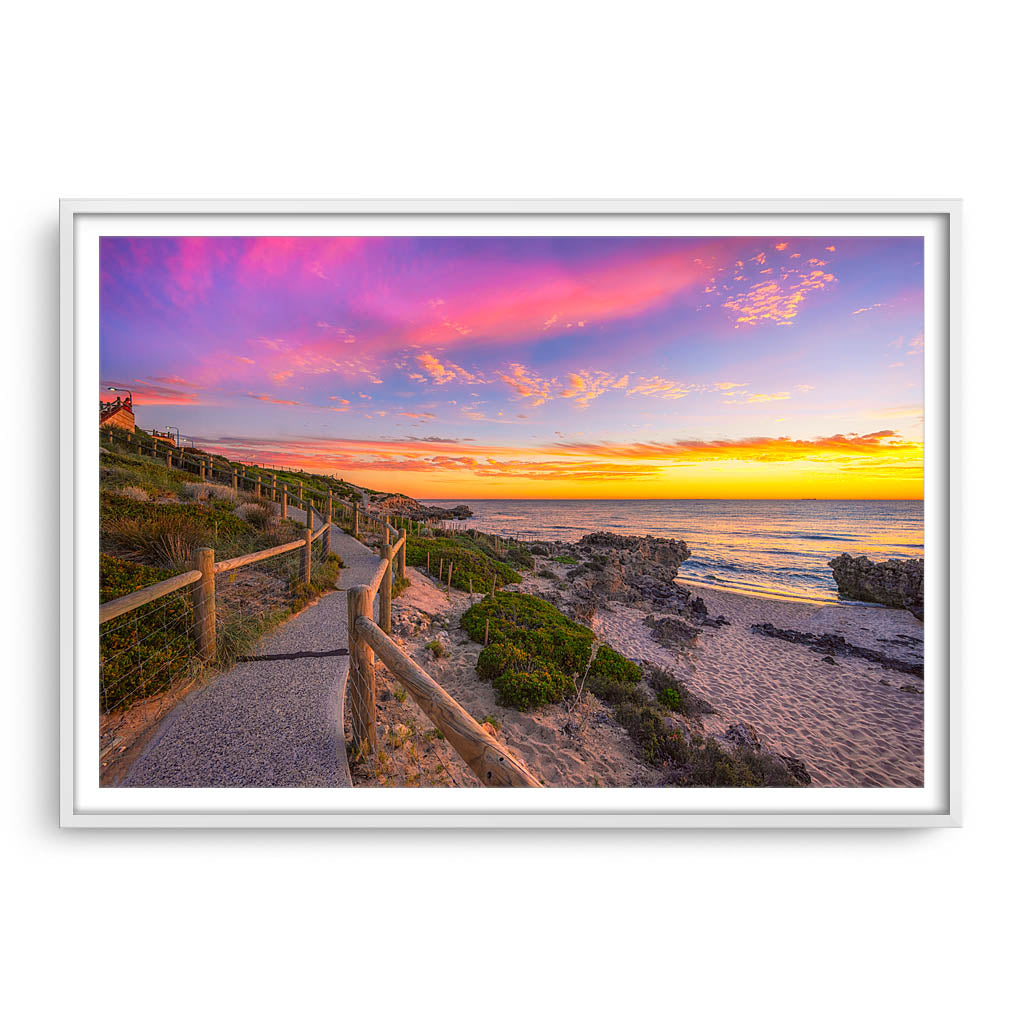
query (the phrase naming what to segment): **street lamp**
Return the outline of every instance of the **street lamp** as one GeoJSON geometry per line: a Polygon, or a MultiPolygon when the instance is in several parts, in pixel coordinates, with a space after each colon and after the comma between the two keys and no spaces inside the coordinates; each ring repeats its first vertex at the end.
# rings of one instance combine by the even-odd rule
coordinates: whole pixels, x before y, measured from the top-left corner
{"type": "Polygon", "coordinates": [[[180,434],[178,428],[169,426],[167,426],[166,429],[169,435],[170,431],[174,431],[176,439],[176,446],[180,448],[180,434]]]}
{"type": "Polygon", "coordinates": [[[121,388],[110,386],[108,386],[107,391],[117,392],[122,391],[127,393],[129,397],[129,404],[133,405],[133,398],[132,393],[129,389],[125,388],[121,388]]]}

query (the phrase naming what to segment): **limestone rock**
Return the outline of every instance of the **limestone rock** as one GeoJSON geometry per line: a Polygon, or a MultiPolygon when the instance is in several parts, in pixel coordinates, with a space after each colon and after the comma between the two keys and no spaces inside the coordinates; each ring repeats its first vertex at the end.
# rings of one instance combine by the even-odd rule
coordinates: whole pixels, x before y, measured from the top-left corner
{"type": "Polygon", "coordinates": [[[753,726],[744,722],[737,722],[730,725],[723,736],[725,740],[737,746],[759,751],[762,746],[760,738],[753,726]]]}
{"type": "Polygon", "coordinates": [[[873,562],[863,555],[855,558],[845,553],[829,561],[840,596],[852,600],[867,601],[909,610],[919,619],[923,619],[924,599],[924,559],[893,559],[880,563],[873,562]]]}

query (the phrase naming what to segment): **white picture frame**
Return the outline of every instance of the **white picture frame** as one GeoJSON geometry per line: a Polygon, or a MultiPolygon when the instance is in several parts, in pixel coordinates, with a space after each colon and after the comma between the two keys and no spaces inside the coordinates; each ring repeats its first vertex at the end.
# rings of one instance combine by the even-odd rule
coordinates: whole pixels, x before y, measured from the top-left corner
{"type": "Polygon", "coordinates": [[[914,828],[962,824],[960,626],[959,404],[950,382],[959,380],[961,205],[958,200],[471,200],[67,200],[60,203],[60,758],[60,825],[75,828],[809,828],[914,828]],[[95,730],[89,735],[90,712],[97,705],[89,688],[88,637],[96,624],[95,578],[87,557],[89,532],[82,513],[82,495],[93,486],[95,431],[84,429],[94,415],[97,340],[90,326],[97,307],[95,241],[100,234],[248,234],[347,233],[390,222],[407,235],[418,222],[435,234],[443,220],[465,233],[482,232],[499,221],[509,233],[532,233],[543,221],[555,233],[614,223],[664,234],[699,223],[701,232],[755,233],[781,233],[816,234],[816,224],[843,222],[847,233],[874,234],[882,224],[926,236],[925,494],[926,534],[926,774],[924,790],[687,790],[687,801],[672,803],[661,790],[461,790],[447,794],[437,791],[99,790],[88,769],[96,764],[95,730]]]}

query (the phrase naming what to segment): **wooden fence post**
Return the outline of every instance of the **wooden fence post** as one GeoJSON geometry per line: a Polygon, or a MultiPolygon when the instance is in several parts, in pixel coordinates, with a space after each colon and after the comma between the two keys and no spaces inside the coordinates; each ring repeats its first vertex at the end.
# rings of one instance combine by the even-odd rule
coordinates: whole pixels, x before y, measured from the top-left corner
{"type": "Polygon", "coordinates": [[[327,500],[327,508],[326,521],[329,525],[333,520],[333,491],[329,490],[327,500]]]}
{"type": "Polygon", "coordinates": [[[172,455],[169,449],[166,456],[166,463],[168,468],[171,468],[172,464],[172,455]]]}
{"type": "Polygon", "coordinates": [[[283,519],[287,518],[288,498],[288,491],[287,484],[282,484],[281,509],[281,518],[283,519]]]}
{"type": "Polygon", "coordinates": [[[360,540],[360,533],[359,510],[358,505],[354,499],[353,504],[353,535],[356,540],[360,540]]]}
{"type": "Polygon", "coordinates": [[[193,568],[201,572],[203,577],[191,586],[191,596],[196,645],[200,657],[205,661],[213,661],[216,650],[216,625],[214,551],[210,548],[200,548],[195,551],[193,558],[193,568]]]}
{"type": "Polygon", "coordinates": [[[238,487],[238,473],[237,468],[233,468],[232,473],[232,486],[233,490],[237,493],[238,487]]]}
{"type": "Polygon", "coordinates": [[[303,482],[301,479],[298,484],[298,495],[297,499],[300,504],[303,500],[303,482]]]}
{"type": "Polygon", "coordinates": [[[399,553],[399,567],[398,569],[400,579],[406,579],[406,556],[407,532],[404,527],[401,531],[401,547],[399,553]]]}
{"type": "Polygon", "coordinates": [[[391,609],[393,578],[393,559],[389,539],[385,533],[382,543],[382,556],[388,561],[379,590],[379,625],[382,631],[390,635],[391,631],[391,609]]]}
{"type": "Polygon", "coordinates": [[[205,482],[206,476],[206,465],[204,461],[200,461],[200,480],[205,482]]]}
{"type": "Polygon", "coordinates": [[[310,583],[311,579],[312,547],[312,532],[308,527],[304,532],[305,545],[302,551],[302,564],[301,569],[303,578],[306,583],[310,583]]]}
{"type": "Polygon", "coordinates": [[[270,498],[273,502],[277,500],[277,479],[276,474],[272,474],[271,479],[271,489],[270,498]]]}
{"type": "Polygon", "coordinates": [[[453,565],[453,561],[449,561],[449,565],[447,583],[447,593],[449,597],[450,595],[452,574],[453,565]]]}
{"type": "Polygon", "coordinates": [[[262,475],[258,474],[256,478],[256,495],[257,499],[262,498],[262,475]]]}
{"type": "Polygon", "coordinates": [[[375,753],[377,746],[374,652],[359,636],[355,624],[358,617],[373,618],[373,597],[367,585],[349,588],[347,597],[352,721],[353,736],[357,750],[365,749],[366,753],[375,753]]]}

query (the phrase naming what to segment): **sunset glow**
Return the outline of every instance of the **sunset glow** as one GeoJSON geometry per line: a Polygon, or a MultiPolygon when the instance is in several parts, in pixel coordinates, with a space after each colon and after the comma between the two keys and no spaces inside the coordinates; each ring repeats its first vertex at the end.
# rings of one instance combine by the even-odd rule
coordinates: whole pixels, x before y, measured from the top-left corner
{"type": "Polygon", "coordinates": [[[101,396],[109,386],[131,388],[140,427],[174,427],[203,447],[234,458],[332,473],[366,486],[426,498],[784,498],[921,498],[923,481],[923,250],[921,238],[827,238],[522,237],[496,238],[219,238],[107,237],[101,240],[101,396]]]}

